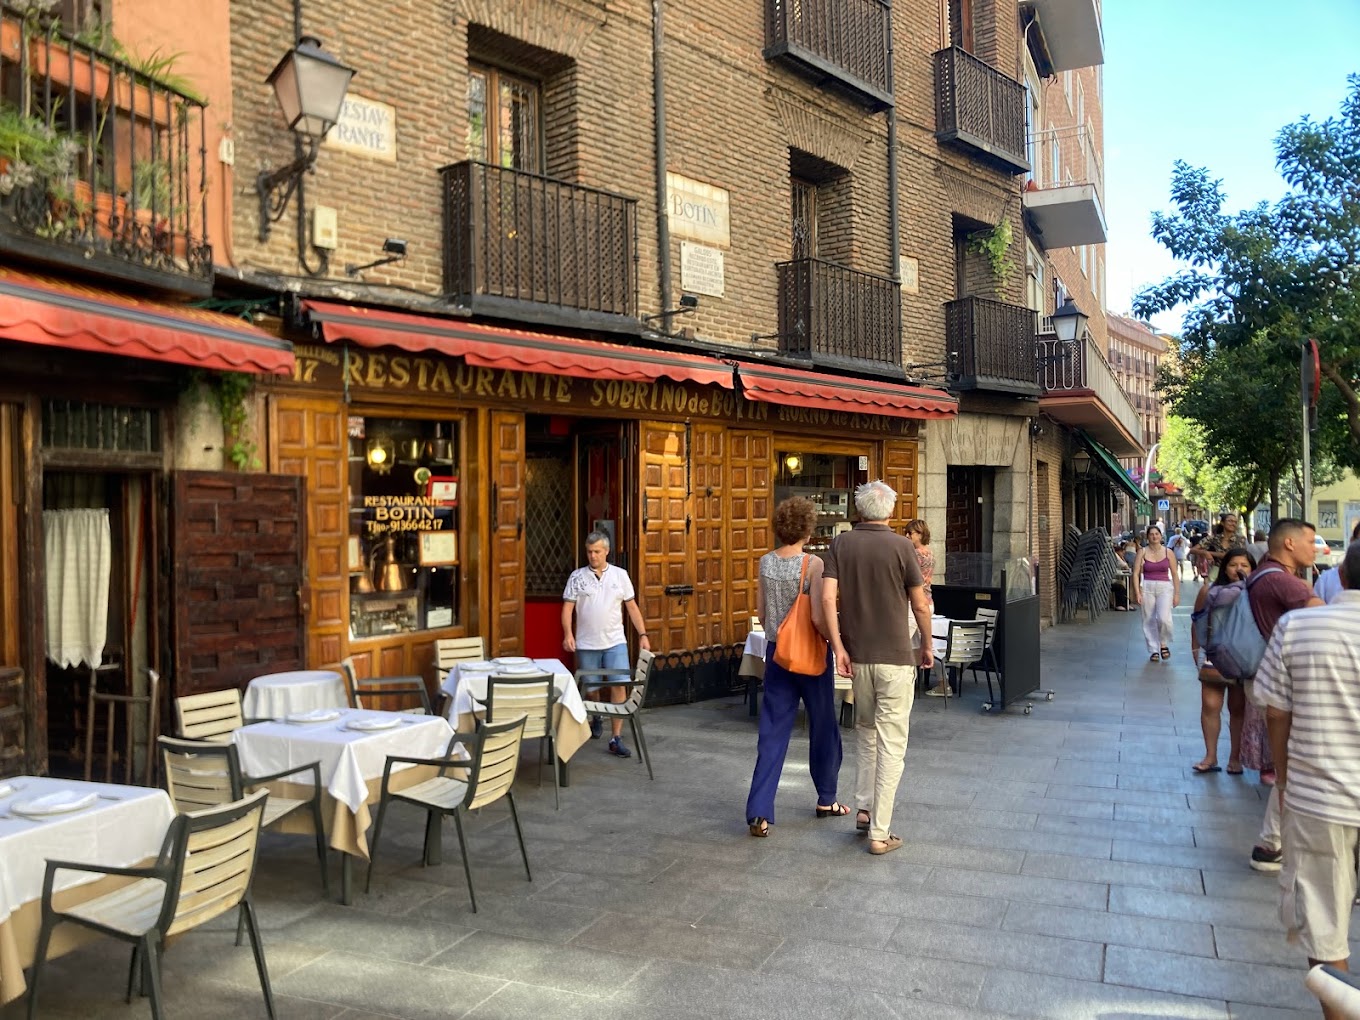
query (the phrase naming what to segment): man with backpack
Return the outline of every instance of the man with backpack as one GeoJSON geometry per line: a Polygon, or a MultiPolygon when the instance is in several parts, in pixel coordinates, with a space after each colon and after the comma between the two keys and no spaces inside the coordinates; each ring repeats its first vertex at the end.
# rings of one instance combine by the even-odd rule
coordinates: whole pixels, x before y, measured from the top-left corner
{"type": "MultiPolygon", "coordinates": [[[[1315,529],[1312,524],[1294,518],[1283,518],[1274,523],[1267,538],[1268,554],[1246,582],[1246,596],[1257,629],[1264,642],[1268,643],[1282,616],[1293,610],[1325,604],[1314,596],[1310,583],[1301,579],[1297,574],[1310,571],[1316,556],[1314,545],[1315,529]]],[[[1264,872],[1279,872],[1282,866],[1279,798],[1273,795],[1268,798],[1261,832],[1251,854],[1251,868],[1264,872]]],[[[1248,686],[1248,699],[1255,705],[1257,701],[1254,691],[1248,686]]],[[[1262,649],[1256,652],[1252,672],[1259,662],[1262,649]]],[[[1209,654],[1217,666],[1220,660],[1209,654]]],[[[1284,763],[1276,759],[1277,770],[1284,763]]],[[[1212,634],[1208,646],[1214,646],[1212,634]]]]}

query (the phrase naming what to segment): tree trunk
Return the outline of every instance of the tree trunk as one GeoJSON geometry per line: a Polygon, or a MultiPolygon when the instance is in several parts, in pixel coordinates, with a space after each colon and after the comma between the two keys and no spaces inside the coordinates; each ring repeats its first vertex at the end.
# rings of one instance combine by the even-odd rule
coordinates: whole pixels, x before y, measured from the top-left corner
{"type": "Polygon", "coordinates": [[[1279,517],[1279,501],[1280,473],[1277,469],[1270,473],[1270,502],[1271,520],[1273,521],[1279,517]]]}

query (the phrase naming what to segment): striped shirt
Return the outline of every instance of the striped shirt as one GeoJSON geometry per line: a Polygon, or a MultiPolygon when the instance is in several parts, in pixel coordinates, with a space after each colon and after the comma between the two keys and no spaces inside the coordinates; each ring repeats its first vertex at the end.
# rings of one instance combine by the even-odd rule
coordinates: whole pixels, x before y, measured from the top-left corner
{"type": "Polygon", "coordinates": [[[1360,826],[1360,590],[1344,590],[1331,605],[1290,611],[1277,624],[1255,677],[1255,697],[1266,706],[1292,713],[1284,806],[1301,813],[1341,825],[1360,826]]]}

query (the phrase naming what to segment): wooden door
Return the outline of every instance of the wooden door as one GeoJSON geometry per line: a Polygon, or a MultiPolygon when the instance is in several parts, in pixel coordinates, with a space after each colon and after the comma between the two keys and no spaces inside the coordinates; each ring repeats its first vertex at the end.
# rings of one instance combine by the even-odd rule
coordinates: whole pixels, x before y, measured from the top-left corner
{"type": "Polygon", "coordinates": [[[734,639],[748,632],[750,616],[758,615],[758,559],[773,547],[770,525],[773,509],[771,503],[772,437],[770,433],[731,431],[728,437],[728,468],[726,492],[727,521],[728,575],[726,579],[727,609],[734,639]]]}
{"type": "Polygon", "coordinates": [[[14,404],[0,403],[0,778],[20,774],[25,770],[26,748],[25,705],[26,695],[24,674],[21,668],[20,629],[23,620],[20,610],[19,525],[19,509],[23,494],[19,485],[22,450],[19,434],[20,408],[14,404]]]}
{"type": "Polygon", "coordinates": [[[916,441],[890,440],[883,443],[883,458],[882,479],[898,493],[898,500],[890,526],[900,533],[905,533],[906,523],[917,517],[918,497],[918,446],[916,441]]]}
{"type": "Polygon", "coordinates": [[[694,551],[694,595],[690,606],[694,629],[690,648],[735,641],[735,634],[729,635],[724,608],[726,600],[726,540],[724,446],[726,430],[723,426],[699,424],[692,431],[692,484],[694,525],[691,544],[694,551]]]}
{"type": "Polygon", "coordinates": [[[346,654],[348,638],[348,565],[347,444],[344,411],[338,398],[322,399],[278,397],[273,407],[273,425],[277,439],[269,469],[280,474],[299,476],[305,480],[306,561],[305,576],[307,627],[307,665],[314,666],[336,663],[346,654]]]}
{"type": "Polygon", "coordinates": [[[525,608],[525,421],[522,413],[494,411],[489,415],[490,455],[490,526],[491,609],[488,655],[523,655],[525,608]]]}
{"type": "Polygon", "coordinates": [[[174,565],[173,618],[174,696],[245,685],[254,675],[303,668],[306,656],[306,622],[304,614],[304,491],[302,478],[258,473],[181,471],[175,474],[171,514],[172,561],[174,565]]]}
{"type": "Polygon", "coordinates": [[[640,608],[655,652],[682,651],[693,647],[688,623],[690,598],[693,582],[688,534],[691,525],[687,479],[687,425],[646,421],[638,423],[640,566],[634,578],[640,608]]]}

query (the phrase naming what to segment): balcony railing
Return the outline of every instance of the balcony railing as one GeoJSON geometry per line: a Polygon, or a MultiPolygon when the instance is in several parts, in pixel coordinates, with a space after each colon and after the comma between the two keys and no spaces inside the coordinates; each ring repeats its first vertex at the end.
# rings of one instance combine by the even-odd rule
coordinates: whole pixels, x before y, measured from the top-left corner
{"type": "Polygon", "coordinates": [[[205,101],[143,72],[127,60],[60,31],[56,22],[42,22],[10,4],[0,4],[0,205],[0,252],[187,293],[208,294],[212,279],[212,250],[206,235],[207,203],[205,101]]]}
{"type": "Polygon", "coordinates": [[[591,325],[617,329],[637,315],[637,201],[617,194],[480,162],[465,161],[442,168],[445,210],[445,296],[478,312],[562,325],[591,325]]]}
{"type": "Polygon", "coordinates": [[[1024,86],[967,51],[955,46],[935,53],[936,130],[939,140],[964,145],[988,162],[1012,173],[1029,171],[1025,132],[1026,119],[1024,86]]]}
{"type": "Polygon", "coordinates": [[[1065,344],[1052,334],[1039,336],[1037,343],[1039,382],[1046,396],[1059,396],[1069,393],[1092,393],[1127,435],[1136,439],[1142,435],[1142,423],[1128,395],[1120,385],[1108,363],[1088,334],[1079,343],[1065,344]]]}
{"type": "Polygon", "coordinates": [[[1041,189],[1071,185],[1089,184],[1094,186],[1099,200],[1103,206],[1104,198],[1103,159],[1091,128],[1085,125],[1046,129],[1034,132],[1031,141],[1035,164],[1032,173],[1036,186],[1041,189]]]}
{"type": "Polygon", "coordinates": [[[976,297],[968,297],[946,303],[946,336],[951,389],[960,390],[998,391],[1037,397],[1040,393],[1036,378],[1034,312],[1028,308],[976,297]]]}
{"type": "Polygon", "coordinates": [[[900,367],[902,363],[900,325],[900,287],[889,278],[862,272],[819,259],[801,259],[777,264],[779,313],[778,320],[780,353],[817,362],[870,363],[900,367]]]}
{"type": "Polygon", "coordinates": [[[786,58],[798,72],[824,83],[830,81],[846,87],[856,99],[873,110],[893,105],[890,61],[891,7],[885,0],[766,0],[766,59],[786,58]]]}

